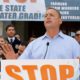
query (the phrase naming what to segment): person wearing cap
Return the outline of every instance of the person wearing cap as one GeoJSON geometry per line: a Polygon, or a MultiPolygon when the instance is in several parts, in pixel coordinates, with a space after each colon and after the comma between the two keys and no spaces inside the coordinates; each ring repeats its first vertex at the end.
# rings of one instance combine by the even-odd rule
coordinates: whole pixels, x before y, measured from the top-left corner
{"type": "Polygon", "coordinates": [[[75,38],[78,42],[80,45],[80,30],[78,30],[75,35],[75,38]]]}

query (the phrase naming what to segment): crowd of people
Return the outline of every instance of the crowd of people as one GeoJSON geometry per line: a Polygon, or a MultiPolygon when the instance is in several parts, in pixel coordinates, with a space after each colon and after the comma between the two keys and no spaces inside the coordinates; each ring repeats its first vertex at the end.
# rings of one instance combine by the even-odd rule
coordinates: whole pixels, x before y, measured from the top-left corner
{"type": "MultiPolygon", "coordinates": [[[[6,32],[7,37],[5,38],[2,36],[0,36],[0,59],[7,59],[4,53],[5,53],[5,52],[2,47],[1,45],[5,45],[3,44],[8,45],[10,46],[12,51],[14,52],[16,57],[20,56],[23,52],[27,46],[27,44],[37,38],[34,36],[34,35],[30,37],[29,41],[25,41],[27,42],[23,41],[23,38],[22,40],[20,34],[16,34],[15,26],[11,24],[9,25],[7,25],[5,30],[6,32]]],[[[12,58],[11,56],[14,56],[11,54],[8,55],[12,58]]],[[[9,58],[9,57],[8,56],[8,58],[9,58]]]]}
{"type": "Polygon", "coordinates": [[[44,24],[46,31],[44,35],[36,39],[36,37],[34,36],[30,37],[29,41],[26,46],[24,40],[23,42],[19,34],[16,34],[16,31],[14,25],[11,24],[6,27],[6,32],[7,36],[6,39],[2,36],[0,36],[0,58],[3,59],[79,59],[80,61],[80,30],[79,30],[75,33],[75,37],[73,38],[65,34],[61,31],[60,30],[60,26],[62,23],[61,15],[60,15],[59,11],[55,10],[57,9],[52,8],[48,8],[45,14],[44,20],[44,24]]]}
{"type": "MultiPolygon", "coordinates": [[[[25,43],[27,42],[24,42],[21,38],[20,34],[16,34],[15,28],[14,25],[11,24],[6,27],[6,31],[7,37],[5,38],[2,36],[0,36],[0,45],[2,45],[6,44],[6,47],[8,43],[9,44],[11,48],[11,50],[15,53],[16,58],[20,56],[24,51],[28,44],[25,43]],[[14,50],[12,50],[12,49],[13,49],[14,50]]],[[[0,47],[0,59],[10,59],[14,59],[14,57],[11,52],[11,54],[8,54],[7,58],[5,55],[5,50],[4,52],[1,46],[0,47]],[[11,57],[12,58],[10,58],[10,57],[11,57]]],[[[75,33],[75,37],[74,37],[79,44],[80,44],[80,30],[79,30],[75,33]]],[[[36,36],[34,35],[30,37],[28,43],[29,43],[36,39],[36,36]]]]}
{"type": "Polygon", "coordinates": [[[80,58],[80,44],[79,46],[80,42],[80,30],[77,31],[74,38],[76,39],[71,38],[71,37],[66,35],[62,33],[63,32],[58,29],[60,29],[60,25],[62,24],[61,16],[59,12],[58,10],[57,12],[57,10],[53,8],[49,8],[46,12],[44,20],[44,25],[46,29],[46,33],[42,36],[36,39],[36,37],[34,36],[30,37],[29,41],[26,46],[25,41],[22,41],[21,36],[18,34],[16,34],[15,26],[11,24],[6,26],[6,29],[5,29],[7,37],[5,38],[2,36],[0,36],[0,58],[3,59],[18,59],[16,58],[21,59],[63,59],[76,58],[80,58]],[[48,51],[48,46],[50,47],[48,51]]]}

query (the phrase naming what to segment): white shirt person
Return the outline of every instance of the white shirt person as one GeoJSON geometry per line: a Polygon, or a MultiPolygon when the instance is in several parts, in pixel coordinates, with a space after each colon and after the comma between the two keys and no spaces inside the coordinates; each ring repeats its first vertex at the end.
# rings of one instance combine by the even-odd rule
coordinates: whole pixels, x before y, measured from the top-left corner
{"type": "MultiPolygon", "coordinates": [[[[30,43],[22,54],[18,59],[73,59],[80,58],[80,46],[77,41],[69,36],[68,36],[64,34],[59,30],[60,26],[62,23],[61,17],[59,12],[56,10],[52,8],[49,8],[46,12],[44,20],[44,25],[46,29],[46,33],[42,36],[35,40],[30,43]]],[[[5,54],[4,52],[5,57],[8,59],[14,59],[18,58],[16,56],[10,47],[7,46],[9,45],[2,45],[3,50],[7,53],[5,54]]]]}
{"type": "Polygon", "coordinates": [[[66,35],[61,32],[59,32],[58,35],[57,35],[53,38],[52,39],[46,34],[39,38],[31,42],[27,47],[24,52],[19,58],[20,59],[74,59],[78,57],[79,55],[80,57],[80,47],[78,43],[77,44],[76,40],[66,35]],[[49,45],[46,44],[49,42],[49,45]]]}
{"type": "Polygon", "coordinates": [[[44,20],[44,25],[46,29],[46,34],[41,37],[40,37],[29,44],[23,53],[18,59],[74,59],[80,57],[80,47],[76,40],[64,34],[59,30],[60,26],[62,23],[61,16],[59,12],[55,9],[51,8],[49,8],[46,12],[44,20]],[[46,44],[49,43],[49,45],[46,44]]]}

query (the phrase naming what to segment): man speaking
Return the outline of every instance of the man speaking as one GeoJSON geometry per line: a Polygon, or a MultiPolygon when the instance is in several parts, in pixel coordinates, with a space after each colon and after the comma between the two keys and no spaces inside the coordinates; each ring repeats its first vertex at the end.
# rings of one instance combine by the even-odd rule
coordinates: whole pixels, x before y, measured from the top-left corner
{"type": "Polygon", "coordinates": [[[46,29],[46,33],[42,36],[35,40],[31,42],[25,50],[23,54],[18,58],[21,59],[74,59],[80,56],[80,47],[76,40],[64,34],[60,31],[60,26],[62,23],[61,16],[59,12],[60,11],[55,10],[57,9],[52,8],[48,8],[48,10],[46,12],[44,20],[44,25],[46,29]]]}
{"type": "MultiPolygon", "coordinates": [[[[80,58],[80,46],[77,41],[69,36],[68,36],[64,34],[60,31],[60,26],[62,23],[61,16],[59,12],[60,11],[55,10],[57,9],[52,8],[48,8],[48,10],[46,12],[44,20],[44,25],[46,29],[46,33],[42,36],[31,42],[27,47],[20,57],[17,58],[20,59],[73,59],[80,58]]],[[[8,59],[16,59],[17,57],[17,56],[9,46],[5,44],[6,45],[2,45],[2,46],[4,53],[3,53],[7,60],[8,59]]]]}

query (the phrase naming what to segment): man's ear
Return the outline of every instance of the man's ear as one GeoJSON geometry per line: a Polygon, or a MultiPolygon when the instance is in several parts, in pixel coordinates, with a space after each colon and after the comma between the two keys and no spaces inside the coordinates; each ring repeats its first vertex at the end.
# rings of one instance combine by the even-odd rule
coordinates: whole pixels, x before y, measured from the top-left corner
{"type": "Polygon", "coordinates": [[[59,19],[59,23],[62,24],[62,19],[59,19]]]}

